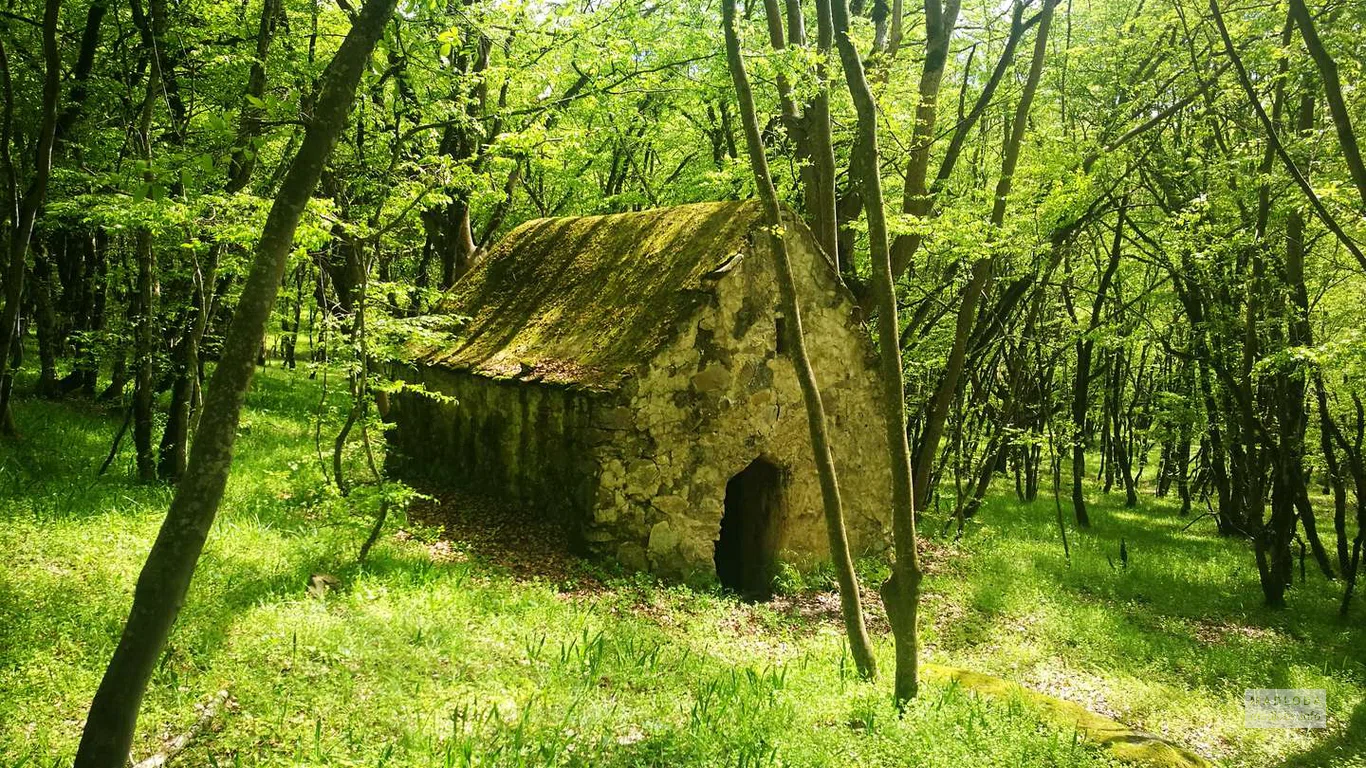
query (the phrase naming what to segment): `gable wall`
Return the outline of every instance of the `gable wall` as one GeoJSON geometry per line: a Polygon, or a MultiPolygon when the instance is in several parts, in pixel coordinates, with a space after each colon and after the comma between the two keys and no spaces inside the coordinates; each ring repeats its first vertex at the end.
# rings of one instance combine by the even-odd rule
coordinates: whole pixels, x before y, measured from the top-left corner
{"type": "MultiPolygon", "coordinates": [[[[675,342],[649,362],[648,371],[624,393],[624,404],[609,413],[617,435],[599,447],[602,471],[593,513],[585,528],[591,548],[628,566],[700,582],[714,577],[714,542],[718,537],[727,481],[761,455],[785,469],[787,518],[779,533],[779,558],[803,567],[829,557],[821,498],[801,393],[790,358],[778,352],[775,312],[778,302],[772,257],[765,246],[751,246],[740,265],[715,282],[711,304],[686,323],[675,342]]],[[[844,501],[851,548],[857,553],[884,548],[890,508],[890,476],[867,331],[853,320],[853,303],[815,251],[804,228],[797,224],[788,239],[799,282],[808,347],[822,392],[844,501]]]]}

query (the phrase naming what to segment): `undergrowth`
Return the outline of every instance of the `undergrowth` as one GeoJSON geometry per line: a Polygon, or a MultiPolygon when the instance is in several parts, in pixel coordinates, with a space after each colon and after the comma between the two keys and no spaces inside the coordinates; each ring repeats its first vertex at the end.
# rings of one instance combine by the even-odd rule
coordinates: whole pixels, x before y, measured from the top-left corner
{"type": "MultiPolygon", "coordinates": [[[[144,701],[135,756],[151,754],[196,722],[198,706],[225,689],[230,702],[178,760],[183,765],[434,766],[794,766],[1109,766],[1109,759],[1070,730],[1045,726],[1027,701],[986,699],[951,685],[930,684],[905,714],[894,711],[887,685],[856,680],[834,615],[802,608],[812,589],[830,589],[826,575],[784,572],[780,586],[797,596],[762,606],[588,566],[582,584],[521,577],[396,516],[363,568],[354,559],[370,523],[369,510],[326,491],[311,421],[320,393],[305,374],[265,368],[252,388],[232,480],[186,605],[144,701]],[[335,575],[338,587],[310,590],[310,576],[335,575]]],[[[1280,614],[1260,609],[1249,553],[1198,523],[1187,530],[1169,505],[1146,497],[1141,510],[1125,510],[1096,493],[1093,531],[1072,533],[1071,561],[1061,556],[1050,499],[1027,505],[994,496],[961,540],[928,542],[926,659],[1000,675],[1153,730],[1232,766],[1362,766],[1366,673],[1360,614],[1353,628],[1333,616],[1334,590],[1311,573],[1280,614]],[[1327,733],[1255,731],[1240,727],[1244,687],[1324,687],[1333,725],[1327,733]],[[1121,538],[1131,554],[1127,568],[1112,566],[1121,538]]],[[[170,499],[168,488],[132,482],[128,447],[105,476],[95,476],[121,415],[84,402],[18,401],[21,440],[0,450],[0,765],[62,766],[74,752],[84,713],[121,628],[137,574],[170,499]]],[[[890,637],[875,639],[883,670],[892,668],[890,637]]]]}

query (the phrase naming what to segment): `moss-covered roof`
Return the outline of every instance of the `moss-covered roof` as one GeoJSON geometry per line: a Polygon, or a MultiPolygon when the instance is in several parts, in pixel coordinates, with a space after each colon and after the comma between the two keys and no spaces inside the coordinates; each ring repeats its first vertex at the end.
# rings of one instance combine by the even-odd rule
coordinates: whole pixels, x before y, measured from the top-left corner
{"type": "Polygon", "coordinates": [[[725,202],[688,205],[635,213],[529,221],[512,231],[452,288],[439,310],[470,318],[451,345],[426,351],[420,358],[426,364],[498,378],[536,380],[597,390],[612,390],[670,340],[681,324],[707,301],[706,276],[748,246],[748,235],[762,222],[761,206],[753,202],[725,202]]]}

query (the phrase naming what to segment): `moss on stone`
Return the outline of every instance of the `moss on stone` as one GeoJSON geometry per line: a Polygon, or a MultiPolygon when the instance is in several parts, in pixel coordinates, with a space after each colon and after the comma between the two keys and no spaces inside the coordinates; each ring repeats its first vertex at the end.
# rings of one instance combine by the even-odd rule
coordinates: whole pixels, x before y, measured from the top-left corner
{"type": "Polygon", "coordinates": [[[955,682],[966,689],[982,695],[998,698],[1018,698],[1028,702],[1040,711],[1047,720],[1063,728],[1075,727],[1083,737],[1106,748],[1112,756],[1124,762],[1160,768],[1210,768],[1210,763],[1192,752],[1157,736],[1133,729],[1113,719],[1094,713],[1075,703],[1055,698],[1003,679],[967,670],[928,663],[922,670],[924,679],[940,682],[955,682]]]}
{"type": "Polygon", "coordinates": [[[648,361],[709,298],[705,276],[747,247],[748,236],[761,221],[761,209],[751,201],[696,204],[643,212],[588,217],[533,220],[512,231],[454,287],[439,309],[470,318],[453,346],[424,350],[421,360],[430,365],[497,378],[534,380],[595,390],[613,390],[626,376],[648,361]]]}

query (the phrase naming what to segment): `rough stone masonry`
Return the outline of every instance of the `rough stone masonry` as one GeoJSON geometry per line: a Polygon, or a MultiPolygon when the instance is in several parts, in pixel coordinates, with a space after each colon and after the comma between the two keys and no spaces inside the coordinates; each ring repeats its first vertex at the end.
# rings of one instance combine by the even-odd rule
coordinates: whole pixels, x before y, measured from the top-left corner
{"type": "MultiPolygon", "coordinates": [[[[821,501],[800,389],[786,349],[785,319],[779,314],[774,260],[765,241],[760,207],[754,202],[725,202],[604,216],[530,221],[513,231],[452,289],[439,310],[462,320],[449,342],[423,344],[402,377],[421,386],[393,398],[390,466],[400,477],[494,494],[565,522],[579,548],[634,569],[701,583],[743,572],[747,581],[768,579],[780,561],[803,569],[829,557],[821,501]]],[[[795,266],[806,338],[826,409],[854,553],[883,549],[889,525],[889,470],[871,342],[850,294],[805,227],[793,219],[784,233],[795,266]]]]}

